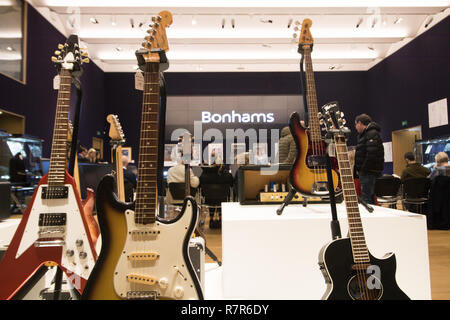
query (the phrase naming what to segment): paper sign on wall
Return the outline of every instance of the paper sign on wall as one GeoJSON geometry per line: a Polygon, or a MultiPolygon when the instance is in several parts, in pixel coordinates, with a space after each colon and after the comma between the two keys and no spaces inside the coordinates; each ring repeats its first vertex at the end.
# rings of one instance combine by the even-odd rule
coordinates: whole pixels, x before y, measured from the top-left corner
{"type": "Polygon", "coordinates": [[[439,100],[428,104],[429,123],[429,127],[431,128],[446,125],[448,124],[447,97],[443,99],[439,100]]]}
{"type": "Polygon", "coordinates": [[[392,142],[385,142],[383,143],[384,151],[384,161],[387,162],[393,162],[392,151],[392,142]]]}

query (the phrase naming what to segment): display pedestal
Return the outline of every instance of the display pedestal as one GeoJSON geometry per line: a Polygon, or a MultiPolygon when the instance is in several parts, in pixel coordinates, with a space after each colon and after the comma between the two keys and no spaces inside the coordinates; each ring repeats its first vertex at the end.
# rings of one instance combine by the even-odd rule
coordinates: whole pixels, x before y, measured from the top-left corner
{"type": "MultiPolygon", "coordinates": [[[[321,248],[331,240],[330,222],[331,218],[330,206],[326,204],[312,204],[305,207],[294,205],[288,206],[280,217],[276,213],[277,205],[263,205],[243,206],[238,203],[222,203],[222,282],[224,299],[305,299],[312,300],[321,299],[326,290],[326,285],[318,264],[318,255],[321,248]]],[[[397,210],[374,206],[374,213],[369,213],[360,205],[361,217],[369,250],[375,257],[381,258],[389,252],[395,252],[397,263],[396,279],[399,286],[411,299],[431,299],[427,229],[425,216],[397,210]]],[[[338,203],[337,211],[343,237],[347,236],[348,228],[345,206],[338,203]]]]}

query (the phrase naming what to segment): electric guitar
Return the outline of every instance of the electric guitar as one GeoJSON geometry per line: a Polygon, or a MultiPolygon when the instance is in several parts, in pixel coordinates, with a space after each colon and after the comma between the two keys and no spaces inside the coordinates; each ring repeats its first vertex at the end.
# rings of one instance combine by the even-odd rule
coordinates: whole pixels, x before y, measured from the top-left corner
{"type": "MultiPolygon", "coordinates": [[[[86,199],[81,200],[83,208],[83,212],[88,225],[94,247],[95,246],[100,235],[100,230],[98,224],[93,215],[94,208],[95,204],[95,194],[94,190],[90,188],[86,188],[86,199]]],[[[75,181],[77,188],[78,194],[82,195],[81,194],[78,163],[78,158],[79,157],[75,156],[74,172],[73,177],[75,181]]],[[[68,128],[68,136],[67,140],[69,149],[72,141],[73,131],[73,127],[71,122],[69,119],[68,128]]]]}
{"type": "Polygon", "coordinates": [[[338,109],[337,103],[331,103],[323,106],[323,122],[327,128],[328,135],[334,140],[339,167],[344,200],[347,212],[349,231],[349,238],[343,238],[332,241],[323,247],[319,254],[319,266],[325,278],[327,289],[323,297],[324,299],[337,300],[350,299],[357,300],[378,300],[382,299],[391,300],[409,299],[407,295],[399,288],[395,280],[396,262],[395,255],[391,252],[382,259],[378,259],[372,256],[367,247],[360,215],[357,196],[354,183],[352,169],[350,164],[346,142],[346,136],[351,131],[344,126],[345,121],[338,109]]]}
{"type": "Polygon", "coordinates": [[[77,35],[71,35],[64,45],[60,45],[55,53],[57,57],[51,57],[57,67],[60,79],[54,127],[49,173],[41,179],[26,210],[7,250],[0,264],[0,299],[12,299],[32,276],[44,265],[57,265],[66,275],[76,289],[81,293],[97,258],[96,252],[84,213],[78,190],[74,180],[67,172],[67,144],[68,116],[70,108],[71,84],[81,72],[81,62],[88,62],[88,58],[82,58],[85,54],[80,52],[77,35]]]}
{"type": "Polygon", "coordinates": [[[125,142],[124,134],[117,115],[110,114],[107,116],[107,120],[110,124],[109,136],[111,139],[111,144],[113,145],[112,152],[115,156],[114,157],[114,161],[116,168],[116,178],[117,194],[120,201],[125,202],[125,192],[123,172],[122,157],[122,146],[125,142]]]}
{"type": "MultiPolygon", "coordinates": [[[[302,24],[301,33],[299,39],[298,51],[302,54],[306,67],[305,73],[306,77],[306,99],[309,116],[308,128],[306,130],[301,123],[299,114],[295,111],[291,116],[289,122],[289,126],[297,148],[297,155],[290,172],[289,181],[292,187],[298,192],[305,196],[326,196],[329,194],[328,187],[328,181],[326,169],[326,146],[322,138],[318,115],[318,110],[313,68],[312,65],[311,54],[313,43],[313,39],[310,31],[310,27],[313,22],[309,19],[305,19],[302,24]]],[[[333,186],[337,189],[339,177],[337,167],[335,162],[332,157],[332,172],[333,186]]]]}
{"type": "Polygon", "coordinates": [[[137,194],[135,204],[122,203],[114,194],[114,180],[111,175],[104,177],[97,190],[97,206],[102,236],[102,250],[82,298],[91,299],[204,299],[200,282],[189,259],[188,244],[198,220],[195,201],[192,197],[187,197],[184,202],[182,211],[176,219],[166,222],[158,217],[157,167],[158,161],[158,127],[160,60],[159,50],[168,51],[168,44],[164,29],[172,23],[172,16],[170,12],[164,11],[157,16],[146,40],[143,44],[144,50],[138,50],[137,55],[141,53],[145,59],[143,101],[141,120],[137,194]]]}

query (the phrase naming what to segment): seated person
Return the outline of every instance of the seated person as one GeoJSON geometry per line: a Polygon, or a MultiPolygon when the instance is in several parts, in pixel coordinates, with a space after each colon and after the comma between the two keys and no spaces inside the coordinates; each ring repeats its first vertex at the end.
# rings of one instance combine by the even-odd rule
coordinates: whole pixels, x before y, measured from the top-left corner
{"type": "MultiPolygon", "coordinates": [[[[184,183],[185,181],[185,165],[183,161],[180,161],[182,162],[172,167],[168,170],[167,179],[167,184],[174,183],[184,183]]],[[[196,188],[199,186],[200,182],[198,177],[194,175],[194,174],[191,168],[190,171],[190,184],[191,188],[196,188]]],[[[168,204],[173,203],[173,200],[174,201],[172,196],[169,191],[166,198],[168,204]]]]}
{"type": "Polygon", "coordinates": [[[122,160],[123,174],[124,180],[125,198],[125,202],[132,202],[134,199],[134,191],[137,187],[137,178],[135,174],[130,170],[128,168],[129,160],[127,156],[122,156],[122,160]]]}
{"type": "Polygon", "coordinates": [[[448,163],[449,159],[447,154],[444,152],[439,152],[435,157],[436,164],[435,165],[432,172],[429,176],[430,180],[439,175],[449,176],[450,172],[450,164],[448,163]]]}
{"type": "Polygon", "coordinates": [[[409,152],[405,153],[404,158],[406,162],[406,167],[403,171],[401,177],[401,181],[403,182],[406,180],[414,178],[426,178],[430,174],[430,170],[419,163],[416,162],[416,160],[415,156],[412,152],[409,152]]]}
{"type": "MultiPolygon", "coordinates": [[[[221,163],[220,165],[216,160],[216,164],[209,167],[204,167],[202,173],[200,177],[200,183],[202,186],[208,184],[226,184],[232,187],[233,185],[233,177],[225,167],[221,163]]],[[[210,220],[209,224],[210,228],[220,228],[221,224],[221,211],[214,208],[210,208],[210,220]],[[216,211],[219,214],[215,215],[216,211]]]]}
{"type": "Polygon", "coordinates": [[[10,159],[9,164],[9,170],[10,182],[15,183],[21,183],[22,185],[26,183],[27,179],[26,168],[22,153],[18,152],[14,157],[10,159]]]}

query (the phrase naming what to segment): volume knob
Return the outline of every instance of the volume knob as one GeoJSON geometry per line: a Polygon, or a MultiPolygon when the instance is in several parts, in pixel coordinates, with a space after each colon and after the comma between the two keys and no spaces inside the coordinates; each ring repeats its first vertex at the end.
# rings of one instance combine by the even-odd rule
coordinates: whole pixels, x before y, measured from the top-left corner
{"type": "Polygon", "coordinates": [[[159,283],[160,288],[163,289],[167,289],[169,285],[169,282],[167,278],[161,278],[158,283],[159,283]]]}
{"type": "Polygon", "coordinates": [[[177,286],[174,290],[174,294],[175,298],[180,299],[184,296],[184,290],[181,286],[177,286]]]}
{"type": "Polygon", "coordinates": [[[74,255],[74,250],[70,250],[70,249],[66,251],[66,256],[69,257],[73,257],[74,255]]]}

